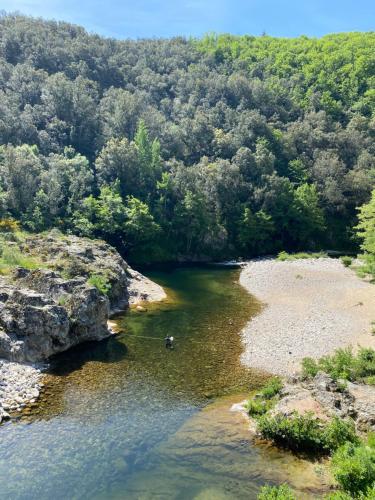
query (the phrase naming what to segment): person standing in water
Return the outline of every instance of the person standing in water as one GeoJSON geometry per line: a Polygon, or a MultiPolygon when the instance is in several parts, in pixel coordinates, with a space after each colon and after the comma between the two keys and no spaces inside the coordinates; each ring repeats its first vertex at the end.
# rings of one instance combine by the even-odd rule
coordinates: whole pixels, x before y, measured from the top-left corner
{"type": "Polygon", "coordinates": [[[173,342],[174,338],[172,337],[173,336],[167,335],[164,340],[165,340],[165,345],[167,349],[170,348],[168,349],[173,349],[173,342]]]}

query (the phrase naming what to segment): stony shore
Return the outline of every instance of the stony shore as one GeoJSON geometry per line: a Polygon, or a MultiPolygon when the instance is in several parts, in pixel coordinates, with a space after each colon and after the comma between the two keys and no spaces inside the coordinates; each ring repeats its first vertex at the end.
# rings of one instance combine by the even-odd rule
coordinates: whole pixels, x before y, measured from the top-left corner
{"type": "Polygon", "coordinates": [[[34,366],[12,362],[4,360],[0,360],[0,423],[4,420],[8,420],[10,415],[22,410],[27,405],[33,404],[38,398],[43,385],[41,381],[42,374],[42,370],[34,366]]]}
{"type": "Polygon", "coordinates": [[[357,277],[353,271],[343,266],[340,260],[327,258],[280,262],[274,259],[255,260],[247,263],[241,272],[240,283],[252,294],[264,304],[263,310],[246,325],[242,332],[242,336],[245,348],[241,360],[246,366],[258,368],[273,373],[288,376],[298,371],[302,358],[308,356],[315,358],[331,353],[337,348],[349,345],[356,345],[375,347],[375,336],[371,335],[371,323],[375,318],[375,287],[357,277]]]}

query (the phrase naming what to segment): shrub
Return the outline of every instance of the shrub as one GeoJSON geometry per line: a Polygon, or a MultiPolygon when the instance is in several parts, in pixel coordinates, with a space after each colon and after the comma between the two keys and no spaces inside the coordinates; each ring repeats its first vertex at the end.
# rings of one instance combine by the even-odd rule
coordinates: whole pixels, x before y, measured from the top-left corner
{"type": "Polygon", "coordinates": [[[354,362],[354,370],[355,378],[360,378],[371,377],[375,375],[375,350],[370,348],[360,348],[357,356],[354,362]]]}
{"type": "Polygon", "coordinates": [[[319,370],[326,372],[335,380],[341,379],[354,381],[359,380],[372,384],[375,373],[375,350],[371,348],[360,348],[356,356],[352,353],[352,348],[349,347],[344,349],[338,349],[332,356],[324,356],[318,362],[310,358],[304,358],[302,362],[302,374],[304,378],[309,378],[314,377],[319,370]]]}
{"type": "Polygon", "coordinates": [[[307,357],[302,359],[302,374],[303,378],[313,378],[317,374],[319,370],[319,365],[314,359],[307,357]]]}
{"type": "Polygon", "coordinates": [[[105,276],[96,274],[92,274],[89,278],[88,280],[88,284],[89,284],[96,287],[100,293],[107,296],[111,288],[111,286],[108,280],[105,276]]]}
{"type": "Polygon", "coordinates": [[[349,267],[352,263],[353,260],[352,257],[346,256],[342,256],[341,259],[341,261],[345,267],[349,267]]]}
{"type": "Polygon", "coordinates": [[[346,348],[336,350],[334,354],[330,356],[325,356],[320,359],[319,362],[320,369],[325,372],[328,373],[336,380],[339,378],[344,379],[352,379],[352,373],[354,365],[355,360],[351,346],[346,348]]]}
{"type": "Polygon", "coordinates": [[[333,475],[343,489],[353,495],[357,495],[360,493],[368,493],[369,489],[374,487],[375,481],[375,449],[365,444],[355,447],[352,443],[348,443],[339,448],[333,456],[332,461],[332,465],[333,475]]]}
{"type": "Polygon", "coordinates": [[[258,430],[264,438],[271,440],[278,444],[294,450],[317,451],[322,448],[322,435],[320,422],[311,415],[295,415],[290,417],[286,417],[280,414],[273,416],[264,416],[259,418],[258,425],[258,430]]]}
{"type": "Polygon", "coordinates": [[[280,378],[278,377],[272,377],[267,383],[260,392],[260,395],[266,399],[271,399],[281,392],[282,387],[283,389],[283,384],[280,378]]]}
{"type": "Polygon", "coordinates": [[[292,491],[288,485],[284,484],[280,486],[270,486],[266,485],[262,487],[258,496],[258,500],[297,500],[297,498],[292,491]]]}
{"type": "MultiPolygon", "coordinates": [[[[336,492],[324,497],[325,499],[326,500],[353,500],[353,496],[345,492],[342,491],[338,491],[336,492]]],[[[375,498],[375,487],[371,487],[373,488],[368,488],[365,493],[361,492],[355,497],[359,500],[374,500],[375,498]]]]}
{"type": "Polygon", "coordinates": [[[337,449],[345,443],[348,442],[356,444],[359,444],[359,439],[355,431],[354,421],[350,420],[343,420],[335,416],[324,428],[323,433],[323,437],[324,445],[326,449],[331,451],[337,449]]]}
{"type": "Polygon", "coordinates": [[[273,416],[264,415],[259,418],[258,425],[258,430],[264,438],[274,441],[275,443],[296,451],[319,452],[323,452],[327,453],[336,449],[347,441],[358,443],[358,437],[356,436],[353,423],[335,418],[327,424],[323,424],[319,419],[314,418],[311,413],[300,415],[296,413],[292,416],[286,417],[280,414],[273,416]]]}
{"type": "Polygon", "coordinates": [[[327,257],[327,254],[323,252],[301,252],[290,254],[287,252],[283,251],[278,254],[277,259],[277,260],[281,261],[285,261],[290,260],[288,261],[303,259],[315,259],[320,258],[327,257]]]}
{"type": "Polygon", "coordinates": [[[273,407],[276,401],[276,397],[280,392],[283,386],[282,380],[278,377],[274,377],[270,379],[262,389],[254,398],[246,402],[245,408],[251,416],[257,416],[265,414],[267,411],[273,407]]]}
{"type": "Polygon", "coordinates": [[[18,221],[9,218],[7,219],[0,219],[0,232],[9,232],[13,233],[19,231],[20,229],[20,225],[18,221]]]}
{"type": "Polygon", "coordinates": [[[271,406],[268,401],[267,401],[260,399],[252,399],[247,401],[248,402],[244,405],[246,410],[250,416],[257,416],[265,414],[271,407],[271,406]]]}

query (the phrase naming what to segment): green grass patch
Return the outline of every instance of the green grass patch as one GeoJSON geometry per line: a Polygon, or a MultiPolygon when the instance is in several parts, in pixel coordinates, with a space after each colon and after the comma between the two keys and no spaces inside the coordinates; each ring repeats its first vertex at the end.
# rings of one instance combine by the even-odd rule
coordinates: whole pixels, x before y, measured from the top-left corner
{"type": "Polygon", "coordinates": [[[287,252],[283,251],[278,254],[277,259],[279,261],[290,261],[302,259],[315,259],[327,257],[327,254],[323,252],[303,252],[293,253],[291,254],[287,252]]]}
{"type": "Polygon", "coordinates": [[[96,274],[92,274],[89,278],[87,282],[91,285],[97,288],[100,293],[104,295],[108,295],[111,289],[111,285],[106,277],[102,275],[96,274]]]}
{"type": "Polygon", "coordinates": [[[19,248],[15,245],[10,245],[6,243],[2,243],[0,246],[0,273],[5,275],[10,273],[15,267],[22,267],[26,269],[33,270],[38,268],[43,267],[42,263],[37,259],[29,256],[21,252],[19,248]]]}

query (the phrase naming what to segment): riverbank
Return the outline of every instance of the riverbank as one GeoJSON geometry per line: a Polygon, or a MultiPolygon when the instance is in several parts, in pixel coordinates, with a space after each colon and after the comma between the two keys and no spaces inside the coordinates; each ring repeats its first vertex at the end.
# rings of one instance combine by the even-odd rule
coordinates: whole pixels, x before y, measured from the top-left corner
{"type": "Polygon", "coordinates": [[[328,258],[282,261],[274,259],[250,261],[243,269],[240,276],[240,283],[249,292],[265,304],[261,313],[250,321],[242,331],[242,337],[245,348],[241,360],[248,367],[263,369],[276,374],[287,376],[297,372],[304,357],[318,358],[333,352],[337,348],[349,345],[367,347],[375,347],[375,336],[371,335],[371,323],[375,318],[375,287],[357,277],[353,271],[344,267],[339,260],[328,258]]]}
{"type": "Polygon", "coordinates": [[[29,365],[12,362],[4,360],[0,360],[0,422],[10,419],[10,415],[22,410],[27,405],[34,404],[38,398],[43,385],[41,381],[42,373],[41,368],[29,365]]]}

